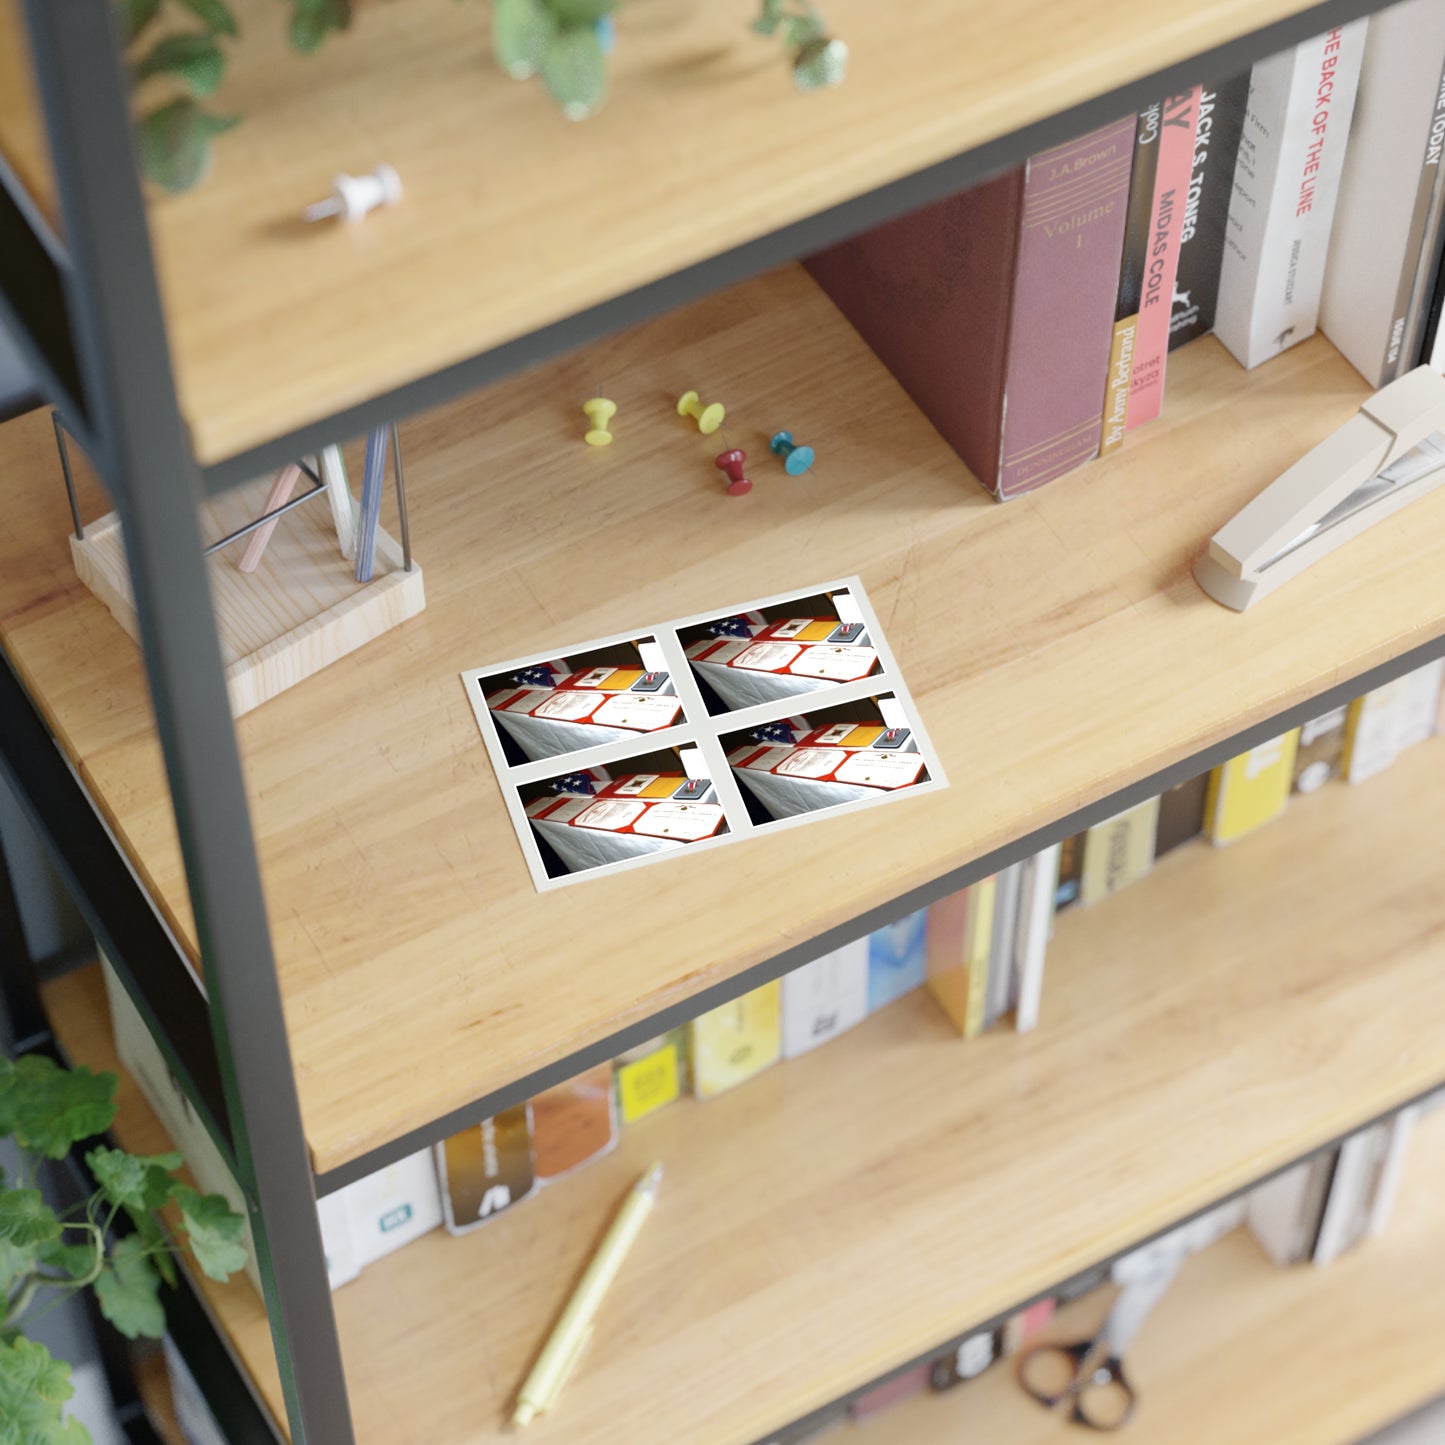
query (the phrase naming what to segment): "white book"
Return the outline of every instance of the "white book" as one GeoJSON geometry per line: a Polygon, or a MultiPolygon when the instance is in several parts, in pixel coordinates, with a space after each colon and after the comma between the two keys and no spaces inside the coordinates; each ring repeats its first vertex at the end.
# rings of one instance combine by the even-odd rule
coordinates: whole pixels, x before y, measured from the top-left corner
{"type": "Polygon", "coordinates": [[[1444,193],[1438,188],[1445,112],[1445,7],[1436,0],[1404,0],[1372,16],[1365,44],[1357,97],[1330,241],[1320,311],[1320,328],[1372,387],[1379,388],[1411,368],[1415,357],[1407,345],[1413,319],[1427,301],[1417,293],[1422,279],[1420,261],[1433,210],[1444,193]]]}
{"type": "Polygon", "coordinates": [[[1421,667],[1361,696],[1353,704],[1348,754],[1345,764],[1345,777],[1351,784],[1366,781],[1392,765],[1403,750],[1433,735],[1445,671],[1445,658],[1421,667]]]}
{"type": "Polygon", "coordinates": [[[990,1027],[1010,1008],[1015,990],[1015,958],[1022,878],[1024,863],[1020,862],[1003,869],[996,877],[993,923],[984,1015],[984,1029],[990,1027]]]}
{"type": "Polygon", "coordinates": [[[1342,1142],[1312,1255],[1312,1263],[1321,1267],[1333,1262],[1358,1239],[1357,1227],[1362,1199],[1372,1181],[1372,1162],[1377,1143],[1374,1129],[1367,1129],[1350,1136],[1342,1142]]]}
{"type": "Polygon", "coordinates": [[[1330,235],[1368,24],[1361,18],[1258,63],[1253,69],[1228,218],[1215,325],[1216,334],[1243,365],[1250,369],[1313,334],[1316,329],[1330,235]]]}
{"type": "Polygon", "coordinates": [[[1061,845],[1055,844],[1026,861],[1020,899],[1015,961],[1018,982],[1014,1026],[1020,1032],[1031,1031],[1038,1023],[1048,941],[1052,931],[1061,845]]]}
{"type": "Polygon", "coordinates": [[[1370,1201],[1366,1231],[1369,1236],[1378,1236],[1387,1228],[1395,1206],[1410,1141],[1422,1112],[1421,1105],[1405,1107],[1386,1124],[1387,1142],[1370,1201]]]}
{"type": "Polygon", "coordinates": [[[868,1010],[868,939],[864,937],[819,958],[781,977],[782,1051],[785,1058],[794,1058],[838,1036],[862,1021],[868,1010]]]}
{"type": "Polygon", "coordinates": [[[1329,1151],[1313,1159],[1302,1162],[1252,1190],[1247,1198],[1245,1216],[1249,1231],[1275,1264],[1288,1266],[1309,1257],[1317,1234],[1326,1194],[1335,1164],[1334,1152],[1329,1151]]]}

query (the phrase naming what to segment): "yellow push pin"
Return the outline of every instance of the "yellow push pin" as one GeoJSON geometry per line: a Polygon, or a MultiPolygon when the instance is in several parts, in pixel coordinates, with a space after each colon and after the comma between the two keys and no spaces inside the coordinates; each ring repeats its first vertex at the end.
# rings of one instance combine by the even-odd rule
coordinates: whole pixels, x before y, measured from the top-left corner
{"type": "Polygon", "coordinates": [[[586,433],[584,439],[587,444],[598,447],[610,444],[614,438],[607,426],[617,409],[616,404],[606,398],[594,397],[585,402],[582,409],[591,423],[591,428],[586,433]]]}
{"type": "Polygon", "coordinates": [[[679,398],[676,408],[679,415],[690,416],[696,419],[701,433],[707,435],[715,432],[722,423],[725,416],[725,408],[720,404],[714,403],[705,408],[701,405],[699,395],[695,390],[689,390],[679,398]]]}

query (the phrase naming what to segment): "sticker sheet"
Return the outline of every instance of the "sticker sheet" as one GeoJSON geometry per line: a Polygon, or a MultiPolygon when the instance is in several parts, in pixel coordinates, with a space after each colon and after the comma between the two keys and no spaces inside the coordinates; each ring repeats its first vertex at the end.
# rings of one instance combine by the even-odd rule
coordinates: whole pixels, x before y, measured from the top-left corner
{"type": "Polygon", "coordinates": [[[849,579],[720,611],[462,673],[462,680],[504,793],[532,878],[540,891],[831,815],[838,811],[898,801],[947,784],[858,580],[849,579]]]}

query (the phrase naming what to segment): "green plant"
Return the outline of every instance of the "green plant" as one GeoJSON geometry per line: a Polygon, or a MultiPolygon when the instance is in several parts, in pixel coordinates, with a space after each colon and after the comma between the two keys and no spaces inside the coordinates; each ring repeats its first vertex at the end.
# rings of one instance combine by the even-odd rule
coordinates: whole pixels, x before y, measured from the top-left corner
{"type": "Polygon", "coordinates": [[[246,1264],[242,1219],[220,1195],[203,1195],[176,1176],[181,1155],[137,1156],[98,1144],[84,1158],[98,1187],[87,1200],[57,1215],[35,1186],[43,1159],[62,1160],[74,1145],[102,1133],[114,1119],[116,1075],[79,1068],[67,1072],[43,1055],[27,1055],[16,1061],[0,1055],[0,1137],[11,1137],[19,1147],[21,1164],[15,1181],[0,1179],[0,1288],[5,1316],[0,1321],[0,1445],[89,1445],[84,1427],[61,1412],[72,1391],[68,1364],[54,1360],[44,1346],[24,1337],[23,1328],[59,1301],[86,1288],[93,1289],[103,1316],[128,1339],[162,1336],[166,1321],[159,1294],[161,1282],[175,1284],[174,1247],[153,1211],[174,1204],[194,1258],[206,1275],[222,1281],[246,1264]],[[117,1238],[113,1228],[123,1214],[134,1230],[117,1238]]]}
{"type": "Polygon", "coordinates": [[[761,0],[761,11],[752,28],[761,35],[770,36],[780,33],[793,54],[794,81],[800,89],[809,90],[838,84],[845,78],[848,52],[843,42],[829,36],[820,14],[810,0],[761,0]]]}
{"type": "MultiPolygon", "coordinates": [[[[183,11],[190,29],[168,31],[162,21],[162,0],[114,0],[122,40],[132,54],[131,79],[133,89],[157,91],[168,98],[144,107],[136,126],[141,171],[151,180],[171,193],[190,190],[209,170],[212,138],[237,124],[241,117],[215,113],[201,104],[214,96],[225,74],[226,56],[222,43],[239,39],[240,30],[226,0],[172,0],[167,19],[183,11]]],[[[303,54],[316,50],[330,33],[347,28],[351,19],[351,0],[288,0],[291,10],[289,37],[292,47],[303,54]]]]}

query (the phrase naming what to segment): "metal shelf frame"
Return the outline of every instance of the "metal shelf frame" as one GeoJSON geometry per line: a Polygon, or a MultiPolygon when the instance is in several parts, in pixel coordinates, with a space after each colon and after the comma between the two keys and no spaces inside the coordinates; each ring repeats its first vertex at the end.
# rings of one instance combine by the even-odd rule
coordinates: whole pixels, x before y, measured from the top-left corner
{"type": "MultiPolygon", "coordinates": [[[[43,225],[7,167],[0,166],[0,307],[43,394],[91,455],[123,521],[144,656],[199,936],[205,992],[197,988],[184,958],[7,661],[0,668],[0,763],[79,904],[229,1162],[247,1199],[294,1445],[352,1445],[352,1425],[316,1210],[316,1198],[934,900],[1202,770],[1357,693],[1445,654],[1443,636],[981,858],[964,860],[946,876],[484,1097],[343,1167],[316,1177],[310,1168],[197,520],[199,500],[323,446],[478,387],[973,184],[1037,151],[1141,106],[1178,84],[1221,79],[1286,46],[1380,8],[1385,0],[1330,0],[928,168],[204,469],[197,465],[179,406],[143,200],[131,142],[127,86],[108,0],[23,0],[63,221],[61,241],[43,225]]],[[[25,958],[2,961],[16,997],[34,1000],[14,975],[34,966],[25,958]]]]}

